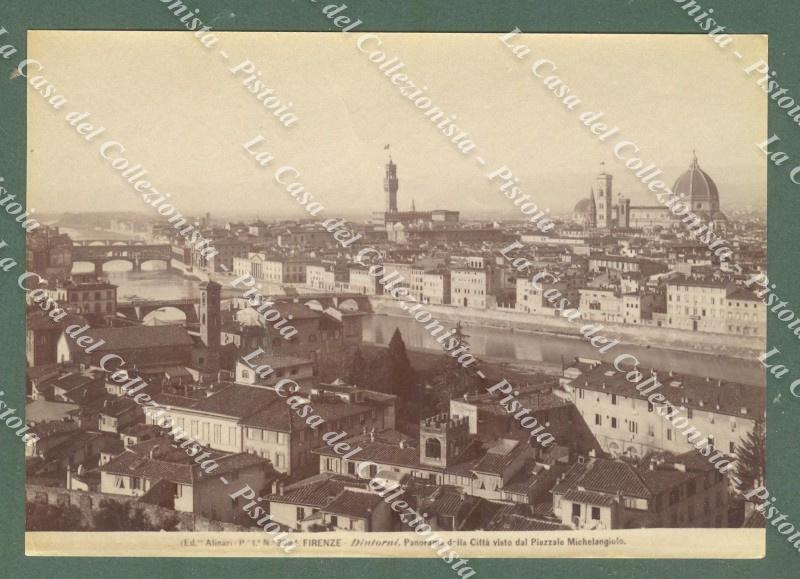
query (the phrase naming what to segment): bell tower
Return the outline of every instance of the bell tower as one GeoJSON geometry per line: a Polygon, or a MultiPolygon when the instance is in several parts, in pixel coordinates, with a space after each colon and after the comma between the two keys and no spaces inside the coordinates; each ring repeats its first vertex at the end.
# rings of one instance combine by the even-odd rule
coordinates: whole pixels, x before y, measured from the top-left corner
{"type": "Polygon", "coordinates": [[[597,177],[598,194],[597,201],[597,228],[612,228],[612,186],[613,176],[605,172],[604,162],[601,165],[601,172],[597,177]]]}
{"type": "Polygon", "coordinates": [[[397,175],[397,166],[392,162],[391,155],[385,169],[384,188],[386,195],[386,212],[393,213],[398,212],[397,203],[397,194],[399,187],[399,181],[397,175]]]}
{"type": "Polygon", "coordinates": [[[205,369],[210,372],[218,372],[220,363],[221,319],[221,285],[213,281],[200,284],[201,295],[199,312],[200,316],[200,337],[207,350],[206,352],[205,369]]]}

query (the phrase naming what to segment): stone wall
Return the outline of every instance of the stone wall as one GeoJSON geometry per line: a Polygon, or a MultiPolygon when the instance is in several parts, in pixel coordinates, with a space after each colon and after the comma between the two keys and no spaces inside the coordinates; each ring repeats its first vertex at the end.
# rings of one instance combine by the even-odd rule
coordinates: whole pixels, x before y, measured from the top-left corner
{"type": "Polygon", "coordinates": [[[57,506],[73,505],[81,511],[83,524],[91,526],[94,514],[99,511],[101,500],[112,500],[122,504],[133,503],[145,513],[152,524],[159,525],[177,518],[177,531],[218,532],[236,532],[263,531],[258,527],[244,527],[234,524],[215,521],[190,513],[179,512],[166,508],[141,502],[135,498],[100,493],[34,485],[26,485],[26,501],[57,506]]]}

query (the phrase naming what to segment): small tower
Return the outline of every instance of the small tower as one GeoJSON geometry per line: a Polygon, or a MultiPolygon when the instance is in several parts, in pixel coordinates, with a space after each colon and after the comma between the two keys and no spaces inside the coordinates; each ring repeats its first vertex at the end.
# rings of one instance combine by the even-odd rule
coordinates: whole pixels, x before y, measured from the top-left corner
{"type": "Polygon", "coordinates": [[[626,228],[626,229],[630,227],[630,199],[620,196],[618,201],[617,220],[617,227],[620,228],[626,228]]]}
{"type": "Polygon", "coordinates": [[[430,417],[421,421],[420,426],[420,463],[424,465],[446,467],[453,464],[460,456],[466,448],[469,442],[469,421],[467,417],[451,417],[445,413],[430,417]]]}
{"type": "Polygon", "coordinates": [[[221,333],[221,285],[213,281],[200,284],[201,295],[200,308],[200,337],[207,350],[205,368],[210,372],[215,372],[219,370],[219,364],[221,333]]]}
{"type": "Polygon", "coordinates": [[[612,186],[613,176],[605,172],[604,162],[601,165],[601,172],[597,177],[598,192],[597,205],[597,227],[602,228],[610,228],[612,225],[612,186]]]}
{"type": "Polygon", "coordinates": [[[397,194],[399,187],[399,181],[397,175],[397,166],[393,162],[390,155],[385,171],[384,188],[386,195],[386,212],[390,213],[394,213],[398,211],[397,204],[397,194]]]}

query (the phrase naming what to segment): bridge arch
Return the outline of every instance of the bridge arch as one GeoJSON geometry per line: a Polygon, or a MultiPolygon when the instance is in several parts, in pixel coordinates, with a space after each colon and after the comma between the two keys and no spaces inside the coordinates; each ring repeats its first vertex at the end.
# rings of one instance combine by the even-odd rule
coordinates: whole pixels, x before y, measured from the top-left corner
{"type": "Polygon", "coordinates": [[[135,264],[134,260],[124,257],[114,257],[106,260],[100,265],[100,269],[103,271],[109,270],[114,271],[133,271],[135,268],[135,264]],[[123,270],[117,266],[121,263],[125,263],[130,265],[130,267],[123,270]],[[112,264],[118,264],[111,268],[106,267],[112,264]]]}
{"type": "Polygon", "coordinates": [[[304,305],[310,309],[317,311],[322,311],[325,309],[321,302],[319,300],[313,299],[305,302],[304,301],[304,305]]]}
{"type": "Polygon", "coordinates": [[[177,324],[182,324],[186,322],[188,317],[185,311],[179,308],[171,306],[151,310],[142,317],[142,325],[161,325],[174,323],[177,324]]]}
{"type": "Polygon", "coordinates": [[[144,271],[152,270],[169,269],[170,264],[170,260],[159,258],[153,258],[140,261],[139,264],[140,268],[144,271]],[[157,264],[163,264],[165,268],[155,267],[151,266],[157,264]],[[150,267],[145,267],[145,264],[150,264],[150,267]]]}
{"type": "Polygon", "coordinates": [[[348,298],[338,303],[338,309],[345,312],[356,312],[360,311],[360,307],[358,302],[352,298],[348,298]]]}

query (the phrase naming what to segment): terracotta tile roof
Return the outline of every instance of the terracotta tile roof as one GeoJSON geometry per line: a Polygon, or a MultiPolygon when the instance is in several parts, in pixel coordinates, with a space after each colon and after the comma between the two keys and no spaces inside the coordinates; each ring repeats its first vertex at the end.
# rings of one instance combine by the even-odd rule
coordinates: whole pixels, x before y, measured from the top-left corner
{"type": "MultiPolygon", "coordinates": [[[[162,479],[181,484],[191,484],[195,481],[208,476],[192,456],[187,455],[185,449],[179,448],[168,436],[145,441],[132,446],[100,468],[101,471],[119,475],[140,477],[155,480],[162,479]]],[[[266,469],[269,464],[267,460],[252,454],[242,453],[227,453],[210,449],[197,445],[201,452],[210,452],[209,459],[213,459],[220,466],[213,471],[213,476],[261,465],[266,469]]]]}
{"type": "Polygon", "coordinates": [[[476,472],[498,475],[502,475],[505,470],[518,456],[524,450],[526,446],[518,441],[506,439],[500,439],[492,448],[490,448],[486,453],[472,469],[476,472]]]}
{"type": "MultiPolygon", "coordinates": [[[[369,435],[359,435],[344,439],[353,447],[359,446],[363,449],[359,454],[359,459],[363,461],[371,461],[381,464],[387,464],[410,467],[420,467],[419,454],[418,448],[409,444],[402,448],[395,442],[388,442],[381,439],[388,433],[380,432],[372,442],[369,435]]],[[[340,456],[328,445],[311,451],[314,453],[329,456],[340,456]]],[[[427,466],[423,468],[433,471],[442,472],[443,468],[427,466]]],[[[395,435],[392,431],[388,431],[389,436],[395,435]]]]}
{"type": "Polygon", "coordinates": [[[75,371],[44,381],[40,387],[57,387],[63,390],[68,394],[79,388],[84,388],[101,379],[100,375],[91,371],[86,373],[75,371]]]}
{"type": "Polygon", "coordinates": [[[466,516],[477,507],[481,500],[480,498],[468,495],[463,495],[461,492],[454,489],[445,488],[430,506],[425,509],[429,513],[452,517],[461,518],[466,516]]]}
{"type": "Polygon", "coordinates": [[[31,428],[30,432],[38,435],[42,439],[54,435],[72,431],[78,430],[78,424],[71,421],[51,421],[37,424],[31,428]]]}
{"type": "Polygon", "coordinates": [[[556,519],[546,516],[529,505],[519,504],[513,505],[505,505],[497,511],[486,526],[486,531],[539,531],[568,530],[569,528],[556,519]]]}
{"type": "Polygon", "coordinates": [[[141,456],[134,452],[127,450],[120,455],[101,467],[101,471],[116,475],[146,478],[154,480],[163,479],[174,483],[191,485],[194,481],[193,469],[190,464],[182,464],[146,458],[141,456]]]}
{"type": "Polygon", "coordinates": [[[325,507],[333,501],[336,497],[342,493],[346,486],[344,483],[328,479],[297,488],[282,495],[278,494],[269,495],[265,498],[271,502],[293,504],[317,508],[321,508],[325,507]]]}
{"type": "Polygon", "coordinates": [[[259,409],[263,408],[278,400],[285,406],[285,400],[279,398],[274,391],[250,386],[232,385],[216,392],[212,396],[193,401],[191,408],[199,411],[241,418],[251,415],[259,409]]]}
{"type": "Polygon", "coordinates": [[[604,494],[592,491],[569,490],[564,496],[564,499],[575,502],[608,507],[614,505],[616,501],[615,497],[612,495],[604,494]]]}
{"type": "Polygon", "coordinates": [[[556,521],[551,521],[518,515],[511,514],[497,517],[490,522],[486,530],[493,531],[544,531],[567,530],[571,528],[556,521]]]}
{"type": "MultiPolygon", "coordinates": [[[[135,326],[89,329],[82,335],[91,337],[96,344],[99,340],[105,341],[93,352],[103,352],[107,351],[116,352],[127,350],[179,347],[184,346],[190,346],[194,343],[182,326],[135,326]]],[[[77,345],[75,340],[67,340],[70,351],[82,351],[81,347],[77,345]]]]}
{"type": "Polygon", "coordinates": [[[382,498],[378,494],[367,491],[363,492],[348,490],[343,490],[332,502],[321,510],[334,514],[346,516],[354,518],[369,518],[377,505],[381,502],[382,498]]]}
{"type": "Polygon", "coordinates": [[[588,490],[610,493],[622,492],[624,495],[645,498],[649,498],[651,493],[634,466],[625,462],[605,459],[593,459],[589,463],[589,467],[577,485],[588,490]]]}
{"type": "MultiPolygon", "coordinates": [[[[236,453],[229,454],[215,460],[220,466],[212,472],[214,476],[230,472],[236,472],[251,467],[260,465],[266,468],[271,466],[270,461],[251,453],[236,453]]],[[[276,470],[275,474],[277,478],[278,474],[276,470]]]]}
{"type": "MultiPolygon", "coordinates": [[[[758,386],[712,379],[690,375],[656,371],[656,381],[662,385],[651,392],[659,392],[674,406],[682,406],[703,412],[713,412],[755,419],[763,416],[765,407],[765,389],[758,386]],[[747,409],[747,413],[742,415],[742,408],[747,409]]],[[[619,372],[610,364],[603,363],[588,369],[584,367],[581,375],[572,381],[572,386],[593,391],[606,392],[637,399],[645,399],[636,388],[636,384],[628,381],[625,376],[627,371],[619,372]]],[[[646,369],[640,368],[644,375],[640,382],[650,380],[651,373],[646,369]]],[[[656,384],[651,381],[646,388],[656,384]]]]}

